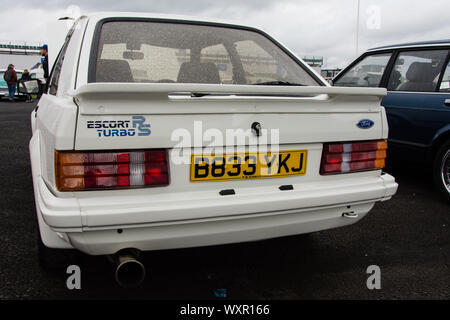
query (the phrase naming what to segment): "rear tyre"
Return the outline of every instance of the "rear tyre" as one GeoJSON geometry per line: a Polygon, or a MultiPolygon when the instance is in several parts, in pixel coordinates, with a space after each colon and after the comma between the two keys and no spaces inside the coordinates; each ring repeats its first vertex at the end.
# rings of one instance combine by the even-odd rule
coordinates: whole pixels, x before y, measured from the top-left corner
{"type": "Polygon", "coordinates": [[[450,202],[450,141],[445,142],[439,149],[434,160],[433,170],[434,180],[437,187],[439,191],[443,197],[446,201],[450,202]]]}

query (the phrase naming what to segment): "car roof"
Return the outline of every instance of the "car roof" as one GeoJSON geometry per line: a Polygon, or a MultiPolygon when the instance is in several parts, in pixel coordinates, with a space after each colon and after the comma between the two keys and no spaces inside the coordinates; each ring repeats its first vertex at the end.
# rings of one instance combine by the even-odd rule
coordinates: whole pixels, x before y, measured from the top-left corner
{"type": "Polygon", "coordinates": [[[446,45],[450,46],[450,39],[446,39],[442,40],[436,40],[430,41],[414,42],[406,43],[391,45],[378,47],[369,49],[368,51],[376,51],[392,49],[403,48],[425,47],[440,46],[446,46],[446,45]]]}

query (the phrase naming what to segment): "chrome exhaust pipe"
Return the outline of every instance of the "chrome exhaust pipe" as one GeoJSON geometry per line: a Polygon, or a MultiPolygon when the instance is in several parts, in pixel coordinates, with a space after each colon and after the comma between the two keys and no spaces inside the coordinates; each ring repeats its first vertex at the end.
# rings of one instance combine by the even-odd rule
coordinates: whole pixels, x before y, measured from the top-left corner
{"type": "Polygon", "coordinates": [[[136,287],[140,285],[145,279],[146,271],[145,266],[138,260],[139,252],[138,250],[135,254],[135,251],[125,251],[116,255],[115,261],[116,265],[115,276],[117,283],[123,287],[136,287]]]}

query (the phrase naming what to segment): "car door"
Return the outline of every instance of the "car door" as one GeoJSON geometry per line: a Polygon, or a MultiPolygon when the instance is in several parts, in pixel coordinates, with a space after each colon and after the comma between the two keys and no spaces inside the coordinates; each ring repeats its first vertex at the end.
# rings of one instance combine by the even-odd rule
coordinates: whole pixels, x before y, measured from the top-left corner
{"type": "Polygon", "coordinates": [[[425,161],[426,152],[438,130],[448,123],[448,117],[449,107],[444,104],[449,95],[444,91],[449,82],[443,82],[443,88],[441,93],[438,84],[448,57],[448,49],[444,48],[430,49],[415,49],[401,50],[397,54],[389,75],[386,77],[388,93],[382,103],[387,112],[389,127],[389,139],[390,145],[412,160],[425,161]]]}
{"type": "Polygon", "coordinates": [[[442,111],[440,114],[442,118],[442,122],[444,123],[445,127],[443,127],[439,130],[438,134],[443,134],[444,131],[450,131],[450,52],[447,59],[447,63],[445,68],[440,82],[438,86],[439,93],[437,95],[441,100],[441,107],[442,111]]]}

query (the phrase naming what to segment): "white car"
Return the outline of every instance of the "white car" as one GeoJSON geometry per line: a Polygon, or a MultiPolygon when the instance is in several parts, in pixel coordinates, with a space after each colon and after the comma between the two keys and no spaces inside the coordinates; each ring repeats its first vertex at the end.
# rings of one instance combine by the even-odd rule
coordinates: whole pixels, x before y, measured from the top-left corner
{"type": "Polygon", "coordinates": [[[144,268],[135,258],[137,252],[252,241],[305,233],[350,225],[364,217],[378,201],[388,200],[396,193],[397,185],[393,177],[383,172],[387,147],[388,127],[384,108],[379,105],[387,90],[380,88],[348,88],[330,87],[328,83],[291,52],[265,33],[255,28],[217,21],[174,16],[120,13],[100,13],[81,17],[70,31],[52,72],[48,90],[40,99],[37,111],[31,115],[33,133],[30,146],[33,181],[40,235],[40,257],[42,264],[51,264],[62,249],[76,249],[91,255],[110,255],[118,257],[117,278],[124,284],[128,278],[137,283],[143,278],[144,268]]]}

